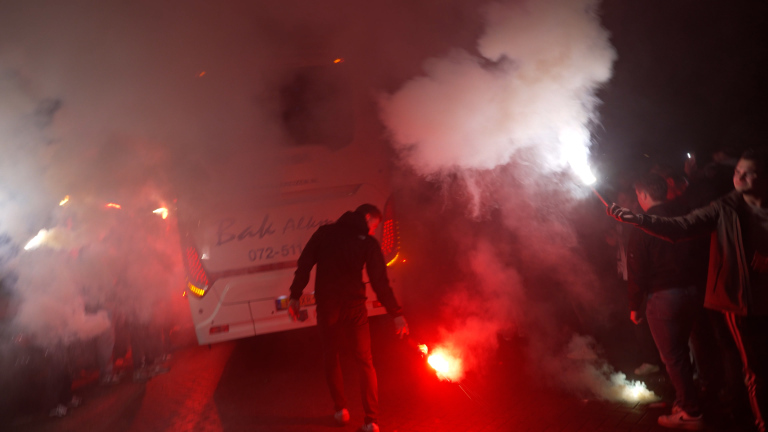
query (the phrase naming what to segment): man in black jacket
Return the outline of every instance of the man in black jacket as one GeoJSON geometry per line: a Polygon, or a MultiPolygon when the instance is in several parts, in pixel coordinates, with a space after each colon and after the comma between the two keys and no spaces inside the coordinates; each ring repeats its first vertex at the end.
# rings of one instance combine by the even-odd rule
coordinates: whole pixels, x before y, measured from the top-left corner
{"type": "Polygon", "coordinates": [[[294,319],[298,319],[300,310],[300,297],[309,280],[311,269],[316,265],[315,297],[317,304],[317,316],[323,351],[326,378],[335,406],[335,419],[340,424],[346,424],[349,419],[339,359],[339,348],[347,339],[351,342],[360,378],[365,413],[364,432],[377,432],[378,396],[377,379],[371,356],[365,285],[361,278],[364,266],[378,300],[394,318],[397,335],[408,335],[409,329],[388,280],[385,261],[378,242],[372,235],[382,219],[382,212],[372,204],[363,204],[353,212],[346,212],[335,223],[322,226],[313,234],[301,254],[290,291],[289,312],[294,319]]]}
{"type": "MultiPolygon", "coordinates": [[[[673,244],[647,234],[640,230],[632,230],[628,246],[628,278],[630,318],[635,324],[640,324],[643,319],[647,319],[652,335],[675,390],[676,396],[672,415],[659,416],[658,423],[666,427],[683,427],[692,431],[704,428],[688,343],[696,320],[703,308],[704,284],[707,272],[706,261],[707,244],[697,240],[673,244]]],[[[635,187],[638,201],[645,213],[662,216],[673,216],[685,214],[685,209],[676,207],[675,203],[667,201],[667,181],[659,175],[651,173],[636,182],[635,187]]]]}

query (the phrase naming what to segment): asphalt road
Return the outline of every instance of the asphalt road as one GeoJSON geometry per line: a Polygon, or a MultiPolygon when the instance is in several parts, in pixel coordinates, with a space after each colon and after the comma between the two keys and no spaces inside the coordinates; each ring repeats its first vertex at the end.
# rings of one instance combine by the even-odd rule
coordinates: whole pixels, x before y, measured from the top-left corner
{"type": "MultiPolygon", "coordinates": [[[[118,432],[203,431],[207,432],[262,431],[278,432],[285,431],[356,431],[361,424],[363,416],[357,383],[350,358],[342,358],[352,420],[347,427],[336,427],[332,418],[333,408],[322,375],[319,344],[315,327],[208,346],[198,346],[186,343],[175,351],[169,363],[171,370],[144,383],[134,383],[129,380],[107,387],[88,382],[76,391],[84,398],[84,404],[61,419],[50,419],[43,413],[33,413],[16,418],[11,425],[0,429],[12,431],[71,431],[118,432]]],[[[412,347],[394,336],[391,318],[372,318],[372,343],[380,386],[381,415],[380,424],[383,431],[644,431],[653,432],[665,430],[656,425],[656,417],[665,411],[644,406],[584,400],[544,386],[529,370],[515,346],[501,346],[497,358],[490,360],[483,376],[469,376],[460,385],[440,380],[412,347]]],[[[743,431],[747,426],[721,424],[707,428],[714,431],[743,431]]]]}

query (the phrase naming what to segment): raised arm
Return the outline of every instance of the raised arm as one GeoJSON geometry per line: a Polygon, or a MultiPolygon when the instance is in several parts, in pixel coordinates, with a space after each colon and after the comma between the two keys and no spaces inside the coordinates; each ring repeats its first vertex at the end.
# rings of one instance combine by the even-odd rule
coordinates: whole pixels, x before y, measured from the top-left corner
{"type": "Polygon", "coordinates": [[[636,214],[613,203],[607,210],[609,215],[621,222],[633,225],[654,236],[673,242],[694,238],[708,233],[716,229],[717,223],[720,216],[720,207],[713,204],[695,210],[684,216],[674,217],[666,217],[643,214],[636,214]]]}

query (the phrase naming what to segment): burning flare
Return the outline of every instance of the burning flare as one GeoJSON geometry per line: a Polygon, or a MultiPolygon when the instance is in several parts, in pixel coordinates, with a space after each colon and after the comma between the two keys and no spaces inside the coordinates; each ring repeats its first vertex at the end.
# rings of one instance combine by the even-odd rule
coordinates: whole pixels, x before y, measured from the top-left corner
{"type": "Polygon", "coordinates": [[[154,214],[158,214],[161,215],[162,219],[166,219],[168,216],[168,209],[163,207],[162,207],[153,211],[154,214]]]}
{"type": "Polygon", "coordinates": [[[584,127],[568,128],[561,131],[558,138],[563,145],[563,152],[564,156],[573,170],[583,183],[591,188],[594,193],[607,208],[608,206],[607,202],[597,190],[593,186],[597,179],[590,169],[587,158],[587,150],[590,139],[589,132],[584,127]]]}
{"type": "Polygon", "coordinates": [[[120,209],[122,207],[118,204],[114,203],[109,203],[105,205],[107,206],[105,207],[112,208],[120,209]]]}
{"type": "Polygon", "coordinates": [[[426,345],[418,345],[423,355],[427,355],[427,363],[437,372],[437,376],[442,380],[452,381],[458,381],[463,375],[462,363],[460,359],[450,354],[444,348],[436,348],[430,355],[426,345]]]}
{"type": "Polygon", "coordinates": [[[43,244],[48,233],[47,229],[41,229],[36,236],[31,239],[24,247],[24,250],[31,250],[37,248],[43,244]]]}
{"type": "Polygon", "coordinates": [[[60,201],[59,205],[62,206],[69,202],[71,196],[67,195],[60,201]]]}
{"type": "Polygon", "coordinates": [[[562,131],[559,135],[559,139],[563,146],[563,154],[571,167],[584,184],[589,185],[594,184],[597,180],[590,168],[587,159],[587,154],[586,150],[589,142],[589,133],[583,128],[569,128],[562,131]]]}

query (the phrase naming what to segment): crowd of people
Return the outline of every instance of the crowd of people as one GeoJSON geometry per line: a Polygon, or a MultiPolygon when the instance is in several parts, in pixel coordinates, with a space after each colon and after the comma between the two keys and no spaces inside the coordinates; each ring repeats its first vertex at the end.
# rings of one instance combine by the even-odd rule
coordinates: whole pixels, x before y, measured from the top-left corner
{"type": "MultiPolygon", "coordinates": [[[[162,247],[167,226],[162,219],[151,216],[90,210],[85,218],[74,209],[61,208],[63,225],[71,234],[82,227],[81,237],[100,239],[59,248],[49,247],[40,253],[63,265],[51,271],[64,280],[74,281],[65,292],[54,287],[33,294],[21,292],[16,274],[10,271],[0,283],[0,386],[10,390],[0,397],[0,419],[30,410],[47,412],[51,417],[62,417],[81,404],[80,397],[75,393],[81,383],[97,382],[103,385],[113,385],[125,380],[143,382],[169,370],[165,364],[170,352],[170,335],[178,308],[183,299],[169,297],[177,290],[163,286],[170,279],[156,276],[171,272],[170,266],[156,268],[149,265],[154,262],[162,263],[167,253],[162,247]],[[18,319],[24,312],[47,301],[56,305],[49,316],[38,314],[33,323],[18,319]],[[57,318],[60,311],[72,311],[75,316],[70,326],[62,326],[57,318]],[[92,220],[108,221],[107,228],[93,236],[92,220]]],[[[39,251],[33,250],[23,252],[31,255],[39,251]]]]}
{"type": "MultiPolygon", "coordinates": [[[[626,197],[608,208],[608,213],[621,223],[620,232],[631,231],[628,235],[614,236],[617,243],[628,291],[630,319],[639,326],[648,325],[657,352],[675,391],[675,398],[670,414],[659,416],[660,426],[690,430],[702,430],[709,416],[725,413],[738,417],[739,406],[748,406],[757,431],[766,432],[765,420],[768,413],[768,393],[765,386],[768,363],[768,153],[765,148],[747,149],[739,157],[726,149],[714,153],[711,164],[699,170],[692,156],[685,165],[685,176],[657,166],[634,181],[635,201],[626,197]]],[[[654,371],[654,357],[645,355],[637,360],[644,362],[635,372],[640,375],[654,371]]],[[[638,345],[642,346],[643,338],[638,336],[638,345]]]]}
{"type": "Polygon", "coordinates": [[[7,293],[0,303],[0,363],[3,371],[0,375],[0,386],[6,390],[0,399],[0,420],[7,421],[18,414],[31,413],[42,410],[52,417],[62,417],[68,415],[71,410],[81,405],[83,399],[76,393],[80,385],[93,382],[102,385],[114,385],[126,380],[144,382],[159,374],[168,372],[167,361],[170,355],[169,329],[153,323],[138,323],[117,314],[110,314],[110,326],[92,338],[48,345],[39,343],[33,334],[22,333],[12,325],[13,305],[7,293]]]}

